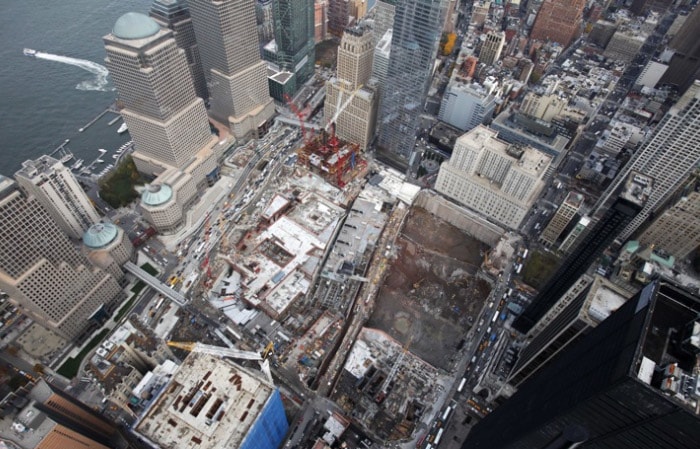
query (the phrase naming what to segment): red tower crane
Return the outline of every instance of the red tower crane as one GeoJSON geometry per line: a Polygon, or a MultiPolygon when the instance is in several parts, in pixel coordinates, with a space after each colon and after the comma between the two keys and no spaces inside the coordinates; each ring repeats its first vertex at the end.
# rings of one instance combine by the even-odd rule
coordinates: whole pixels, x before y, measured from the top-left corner
{"type": "Polygon", "coordinates": [[[304,115],[299,109],[288,94],[284,94],[283,97],[285,101],[288,106],[297,117],[299,119],[302,135],[302,139],[305,145],[307,143],[306,134],[305,122],[304,115]]]}

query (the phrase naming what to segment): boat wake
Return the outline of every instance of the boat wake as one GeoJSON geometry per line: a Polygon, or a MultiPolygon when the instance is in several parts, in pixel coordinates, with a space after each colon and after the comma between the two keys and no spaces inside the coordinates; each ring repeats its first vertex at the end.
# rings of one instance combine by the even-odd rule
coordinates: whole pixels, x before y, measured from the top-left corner
{"type": "Polygon", "coordinates": [[[41,52],[36,52],[33,56],[37,58],[66,64],[78,67],[95,75],[94,79],[83,81],[76,85],[76,89],[88,91],[111,91],[115,89],[109,85],[107,68],[97,63],[87,60],[58,55],[41,52]]]}

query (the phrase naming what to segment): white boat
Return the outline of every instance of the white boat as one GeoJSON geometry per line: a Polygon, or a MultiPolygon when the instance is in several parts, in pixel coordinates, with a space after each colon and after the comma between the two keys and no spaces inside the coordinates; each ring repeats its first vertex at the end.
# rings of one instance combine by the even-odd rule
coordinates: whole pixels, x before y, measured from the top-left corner
{"type": "Polygon", "coordinates": [[[60,162],[64,164],[65,164],[72,159],[73,159],[73,154],[69,153],[66,153],[65,155],[61,157],[60,162]]]}
{"type": "Polygon", "coordinates": [[[79,170],[82,166],[83,162],[84,164],[84,159],[78,159],[75,164],[70,168],[73,170],[79,170]]]}
{"type": "Polygon", "coordinates": [[[97,159],[96,162],[97,163],[99,164],[104,163],[104,160],[100,159],[97,159]]]}
{"type": "Polygon", "coordinates": [[[119,156],[120,155],[116,154],[112,156],[114,158],[112,159],[117,159],[119,156]]]}
{"type": "Polygon", "coordinates": [[[102,149],[98,149],[98,152],[102,153],[106,153],[107,151],[108,150],[104,149],[100,148],[102,149]]]}
{"type": "Polygon", "coordinates": [[[122,123],[122,124],[118,129],[117,131],[120,135],[128,130],[127,124],[126,123],[122,123]]]}
{"type": "Polygon", "coordinates": [[[32,49],[26,48],[23,49],[23,54],[27,56],[36,56],[37,52],[37,51],[32,49]]]}

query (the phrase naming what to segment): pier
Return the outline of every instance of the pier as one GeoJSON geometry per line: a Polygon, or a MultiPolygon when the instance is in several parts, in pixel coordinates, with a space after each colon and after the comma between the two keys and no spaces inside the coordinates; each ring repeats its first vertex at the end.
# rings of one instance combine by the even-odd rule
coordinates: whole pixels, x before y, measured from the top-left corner
{"type": "Polygon", "coordinates": [[[103,111],[85,125],[77,130],[80,132],[82,132],[91,126],[106,114],[109,112],[113,112],[111,106],[103,111]]]}
{"type": "Polygon", "coordinates": [[[65,155],[68,150],[67,151],[66,146],[70,141],[70,139],[66,139],[65,141],[52,151],[49,155],[49,156],[53,157],[58,153],[60,152],[59,156],[60,155],[65,155]]]}

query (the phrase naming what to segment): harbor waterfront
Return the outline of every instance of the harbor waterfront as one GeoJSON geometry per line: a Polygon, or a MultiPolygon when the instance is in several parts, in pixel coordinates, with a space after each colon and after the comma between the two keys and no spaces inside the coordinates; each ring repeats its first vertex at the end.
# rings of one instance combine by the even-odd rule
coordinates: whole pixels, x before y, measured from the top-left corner
{"type": "Polygon", "coordinates": [[[10,176],[21,167],[22,162],[52,152],[69,140],[65,146],[75,157],[66,164],[71,167],[79,158],[89,163],[98,157],[100,148],[107,150],[105,163],[94,167],[95,174],[114,161],[111,157],[121,145],[130,140],[129,132],[117,133],[123,121],[113,112],[105,112],[114,102],[116,94],[104,68],[104,50],[101,39],[111,28],[117,17],[130,10],[147,11],[151,2],[143,0],[70,0],[49,5],[39,0],[29,0],[21,2],[5,2],[0,23],[0,37],[8,44],[0,48],[0,55],[4,62],[0,70],[0,94],[4,100],[0,103],[0,174],[10,176]],[[34,50],[37,54],[26,54],[24,49],[34,50]]]}

